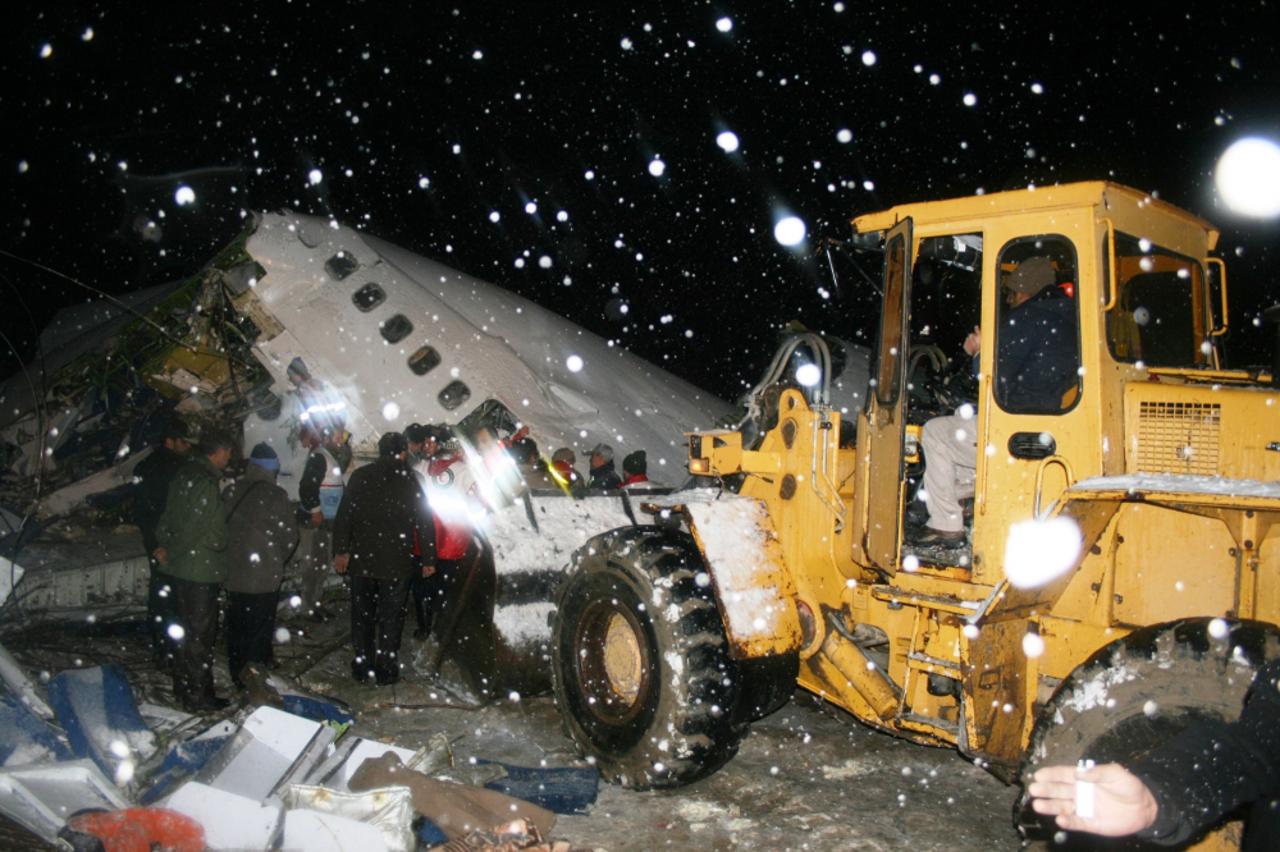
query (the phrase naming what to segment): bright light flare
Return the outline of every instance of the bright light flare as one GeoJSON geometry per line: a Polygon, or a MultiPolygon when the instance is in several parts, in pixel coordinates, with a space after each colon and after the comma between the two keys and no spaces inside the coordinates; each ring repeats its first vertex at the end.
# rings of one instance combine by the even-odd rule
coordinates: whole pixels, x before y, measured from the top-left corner
{"type": "Polygon", "coordinates": [[[731,131],[726,130],[718,134],[716,138],[716,143],[725,153],[732,153],[738,150],[740,144],[739,139],[736,134],[731,131]]]}
{"type": "Polygon", "coordinates": [[[1280,217],[1280,146],[1271,140],[1259,137],[1247,137],[1232,144],[1220,157],[1215,172],[1215,182],[1222,200],[1231,211],[1243,216],[1262,219],[1280,217]]]}
{"type": "Polygon", "coordinates": [[[1063,516],[1046,520],[1032,520],[1012,525],[1006,544],[1004,564],[1005,574],[1011,585],[1021,589],[1041,587],[1060,577],[1074,566],[1082,544],[1080,530],[1074,521],[1063,516]]]}
{"type": "Polygon", "coordinates": [[[804,240],[807,234],[807,227],[801,219],[791,214],[778,220],[774,228],[774,236],[778,243],[784,246],[791,247],[798,245],[804,240]]]}

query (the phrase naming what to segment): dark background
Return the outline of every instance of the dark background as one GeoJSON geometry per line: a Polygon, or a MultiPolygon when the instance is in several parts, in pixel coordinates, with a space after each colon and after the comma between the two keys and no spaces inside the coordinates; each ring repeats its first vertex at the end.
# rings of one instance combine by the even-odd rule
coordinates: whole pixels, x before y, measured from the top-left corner
{"type": "MultiPolygon", "coordinates": [[[[37,326],[88,291],[29,263],[33,261],[113,294],[185,276],[241,230],[246,210],[282,208],[324,214],[516,291],[727,398],[755,379],[771,354],[778,328],[791,318],[865,343],[873,332],[874,300],[847,266],[834,286],[817,239],[847,236],[850,216],[900,203],[1086,179],[1111,179],[1161,196],[1223,226],[1221,252],[1231,267],[1233,328],[1226,347],[1233,365],[1264,361],[1272,330],[1256,325],[1256,313],[1280,297],[1271,264],[1280,226],[1232,217],[1216,200],[1212,177],[1218,155],[1243,135],[1280,138],[1280,18],[1273,3],[1168,4],[1159,14],[1122,11],[1124,4],[872,4],[851,2],[470,3],[261,2],[254,4],[65,3],[11,17],[0,36],[0,179],[4,216],[0,257],[2,331],[26,357],[37,326]],[[786,211],[802,217],[811,235],[805,246],[786,250],[773,239],[773,222],[786,211]],[[723,128],[737,133],[742,148],[727,155],[714,142],[723,128]],[[173,192],[184,182],[197,193],[194,205],[177,206],[173,192]],[[656,155],[667,165],[660,179],[646,168],[656,155]]],[[[18,363],[1,340],[5,375],[18,363]]]]}

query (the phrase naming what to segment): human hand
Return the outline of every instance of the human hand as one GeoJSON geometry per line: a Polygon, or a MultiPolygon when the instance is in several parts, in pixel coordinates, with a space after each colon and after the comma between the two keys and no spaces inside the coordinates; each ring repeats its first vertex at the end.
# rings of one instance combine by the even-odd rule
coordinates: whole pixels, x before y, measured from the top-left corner
{"type": "Polygon", "coordinates": [[[971,357],[977,355],[980,350],[980,345],[981,339],[979,326],[975,326],[972,332],[967,335],[963,344],[963,349],[966,354],[971,357]]]}
{"type": "Polygon", "coordinates": [[[322,511],[316,510],[311,513],[311,524],[313,528],[320,528],[323,522],[324,518],[322,511]]]}
{"type": "Polygon", "coordinates": [[[422,566],[421,573],[422,577],[427,578],[435,575],[437,569],[435,563],[424,563],[422,566]]]}
{"type": "Polygon", "coordinates": [[[334,558],[334,567],[336,572],[340,575],[345,574],[347,570],[349,561],[349,554],[342,553],[344,554],[336,554],[334,558]]]}
{"type": "Polygon", "coordinates": [[[164,547],[158,547],[153,551],[152,555],[159,564],[164,565],[168,565],[168,558],[167,549],[164,547]]]}
{"type": "Polygon", "coordinates": [[[1037,770],[1032,783],[1027,787],[1033,809],[1040,814],[1053,816],[1059,828],[1113,837],[1125,836],[1149,827],[1156,819],[1158,806],[1150,791],[1141,780],[1119,764],[1109,763],[1087,769],[1070,766],[1051,766],[1037,770]],[[1086,803],[1082,808],[1079,796],[1082,783],[1092,786],[1092,809],[1086,803]]]}

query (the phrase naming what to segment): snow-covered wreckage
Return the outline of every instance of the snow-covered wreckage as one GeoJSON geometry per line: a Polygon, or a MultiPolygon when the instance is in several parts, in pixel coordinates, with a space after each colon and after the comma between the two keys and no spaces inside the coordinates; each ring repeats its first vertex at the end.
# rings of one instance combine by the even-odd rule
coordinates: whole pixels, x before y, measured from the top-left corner
{"type": "MultiPolygon", "coordinates": [[[[245,449],[266,441],[281,458],[280,484],[295,498],[307,453],[298,436],[308,417],[333,414],[347,429],[356,460],[375,458],[379,436],[412,423],[450,424],[461,442],[479,426],[490,425],[501,438],[526,429],[545,458],[561,446],[573,449],[581,462],[598,442],[616,447],[618,455],[644,449],[653,482],[679,486],[685,478],[683,432],[723,423],[733,412],[732,406],[518,295],[327,219],[284,212],[256,214],[241,236],[189,279],[66,309],[42,332],[40,357],[0,386],[0,469],[4,470],[0,590],[13,592],[0,611],[0,624],[11,627],[41,619],[99,619],[137,615],[144,600],[149,566],[136,529],[127,523],[133,467],[149,453],[170,418],[239,426],[245,449]],[[290,381],[290,366],[313,378],[305,389],[290,381]]],[[[635,522],[628,498],[572,499],[561,489],[532,490],[496,501],[481,527],[497,576],[492,594],[478,596],[480,608],[492,608],[492,633],[480,640],[491,669],[510,653],[538,655],[551,604],[548,586],[576,546],[594,533],[635,522]]],[[[519,666],[509,667],[518,688],[545,687],[542,673],[523,684],[519,666]]]]}

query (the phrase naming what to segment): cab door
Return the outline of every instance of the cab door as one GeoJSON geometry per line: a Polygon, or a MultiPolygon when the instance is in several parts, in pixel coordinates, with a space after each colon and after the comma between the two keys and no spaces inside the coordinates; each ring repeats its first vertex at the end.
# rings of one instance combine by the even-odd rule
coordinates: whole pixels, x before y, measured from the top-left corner
{"type": "Polygon", "coordinates": [[[889,571],[897,570],[903,477],[903,458],[905,437],[908,306],[914,247],[912,218],[907,217],[886,234],[882,310],[871,387],[867,396],[867,404],[860,416],[858,446],[862,470],[855,506],[862,535],[855,543],[855,557],[889,571]]]}

